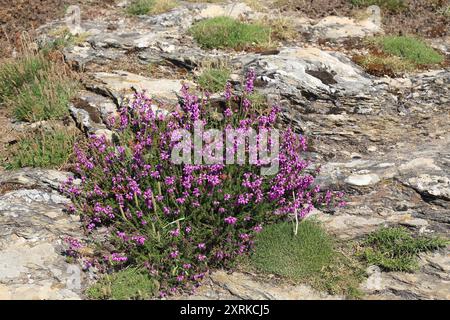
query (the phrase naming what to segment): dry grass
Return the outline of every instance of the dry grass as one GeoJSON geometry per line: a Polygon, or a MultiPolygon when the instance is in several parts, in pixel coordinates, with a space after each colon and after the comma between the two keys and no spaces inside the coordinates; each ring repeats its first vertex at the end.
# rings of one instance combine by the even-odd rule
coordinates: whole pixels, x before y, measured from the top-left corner
{"type": "Polygon", "coordinates": [[[284,17],[280,14],[279,16],[274,18],[270,18],[266,17],[256,21],[256,22],[269,28],[270,30],[272,40],[285,41],[292,41],[297,39],[299,32],[295,28],[293,24],[291,19],[284,17]]]}
{"type": "Polygon", "coordinates": [[[160,14],[169,11],[174,8],[178,5],[177,1],[173,0],[135,0],[128,6],[127,11],[128,13],[134,15],[160,14]]]}

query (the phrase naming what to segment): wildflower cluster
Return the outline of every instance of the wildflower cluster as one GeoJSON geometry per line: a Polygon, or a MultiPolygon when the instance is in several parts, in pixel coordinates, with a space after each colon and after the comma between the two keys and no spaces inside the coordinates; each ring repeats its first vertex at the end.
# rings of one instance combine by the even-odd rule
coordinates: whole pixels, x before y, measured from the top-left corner
{"type": "MultiPolygon", "coordinates": [[[[266,224],[285,219],[294,214],[301,218],[305,216],[317,205],[332,205],[339,197],[322,191],[314,183],[315,168],[311,168],[311,163],[301,157],[306,148],[306,140],[289,129],[282,133],[279,152],[276,156],[279,163],[279,172],[274,175],[261,175],[260,170],[267,163],[203,164],[174,164],[171,160],[172,152],[177,143],[173,133],[180,129],[192,130],[195,122],[201,121],[205,127],[223,130],[233,127],[242,130],[253,128],[257,130],[274,128],[279,110],[276,106],[265,114],[253,114],[249,97],[253,90],[254,72],[247,75],[242,95],[234,93],[230,84],[226,86],[223,105],[215,106],[207,99],[191,94],[188,87],[184,86],[181,92],[182,102],[174,112],[165,116],[155,111],[155,102],[143,93],[136,93],[132,101],[120,108],[120,118],[110,121],[117,133],[113,142],[108,142],[104,137],[92,136],[87,149],[75,148],[77,159],[76,169],[82,185],[75,185],[71,179],[60,188],[74,199],[71,210],[81,213],[88,233],[101,226],[108,228],[110,234],[109,241],[114,249],[104,260],[117,267],[131,265],[146,268],[160,283],[161,295],[176,292],[179,288],[194,289],[212,266],[228,267],[234,258],[247,252],[252,248],[254,237],[266,224]]],[[[236,142],[231,153],[236,153],[238,146],[236,142]]],[[[208,149],[201,156],[208,157],[208,149]]],[[[268,145],[273,147],[273,141],[268,141],[268,145]]],[[[245,150],[252,153],[247,144],[245,150]]]]}

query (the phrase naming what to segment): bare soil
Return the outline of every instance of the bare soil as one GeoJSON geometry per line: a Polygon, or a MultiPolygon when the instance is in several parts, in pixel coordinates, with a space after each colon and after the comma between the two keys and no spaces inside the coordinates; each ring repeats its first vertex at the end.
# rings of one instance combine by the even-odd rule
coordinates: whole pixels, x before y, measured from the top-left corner
{"type": "MultiPolygon", "coordinates": [[[[415,34],[429,38],[442,37],[450,34],[450,17],[443,14],[443,10],[450,5],[450,0],[405,0],[406,7],[397,11],[391,11],[381,8],[383,17],[382,19],[384,30],[389,34],[401,35],[408,34],[415,34]]],[[[278,0],[272,5],[286,11],[293,10],[299,12],[303,15],[313,19],[322,18],[330,15],[345,16],[355,16],[358,11],[365,8],[353,6],[349,0],[278,0]]]]}
{"type": "MultiPolygon", "coordinates": [[[[25,0],[0,0],[0,57],[9,56],[13,47],[15,46],[22,32],[26,32],[32,35],[35,29],[49,21],[64,17],[65,11],[68,6],[73,4],[88,8],[101,7],[112,4],[115,0],[25,0]]],[[[92,12],[87,10],[82,10],[82,12],[92,12]]]]}

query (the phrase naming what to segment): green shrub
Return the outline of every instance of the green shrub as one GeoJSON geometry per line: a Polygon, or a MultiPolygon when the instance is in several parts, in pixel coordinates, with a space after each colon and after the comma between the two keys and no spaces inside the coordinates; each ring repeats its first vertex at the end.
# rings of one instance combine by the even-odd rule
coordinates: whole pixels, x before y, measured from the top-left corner
{"type": "Polygon", "coordinates": [[[388,271],[403,271],[412,272],[418,268],[417,255],[420,253],[438,249],[449,244],[447,240],[439,238],[434,238],[422,236],[413,237],[407,229],[402,227],[392,227],[390,228],[383,228],[369,235],[363,244],[364,248],[361,254],[368,264],[376,265],[388,271]]]}
{"type": "Polygon", "coordinates": [[[386,53],[400,57],[410,62],[420,65],[438,64],[445,60],[443,56],[432,48],[427,45],[424,41],[413,37],[405,36],[382,36],[384,37],[379,37],[374,40],[382,49],[386,53]]]}
{"type": "Polygon", "coordinates": [[[201,75],[199,76],[197,81],[200,87],[210,92],[215,93],[220,91],[224,89],[228,80],[230,76],[230,70],[223,68],[210,68],[203,71],[201,75]]]}
{"type": "Polygon", "coordinates": [[[38,129],[21,137],[18,142],[10,151],[12,155],[10,161],[6,164],[7,169],[15,169],[25,167],[59,168],[68,163],[69,160],[73,152],[73,146],[76,139],[76,133],[59,129],[38,129]]]}
{"type": "Polygon", "coordinates": [[[276,224],[265,227],[256,239],[254,253],[251,257],[252,264],[259,270],[265,272],[282,276],[295,281],[305,282],[320,290],[326,290],[332,293],[345,294],[352,296],[358,295],[357,288],[363,273],[358,267],[352,266],[353,262],[337,251],[333,240],[322,228],[318,222],[311,220],[305,220],[300,223],[297,235],[294,235],[292,224],[286,223],[276,224]]]}
{"type": "Polygon", "coordinates": [[[404,0],[350,0],[353,5],[358,6],[364,6],[377,5],[382,8],[387,9],[391,11],[399,11],[404,9],[408,7],[406,5],[404,0]]]}
{"type": "Polygon", "coordinates": [[[194,24],[190,29],[190,31],[196,41],[204,48],[229,48],[240,49],[252,46],[267,46],[270,42],[270,28],[257,24],[248,24],[237,21],[229,17],[217,17],[215,18],[207,19],[194,24]]]}
{"type": "Polygon", "coordinates": [[[160,13],[166,12],[172,9],[177,5],[176,1],[170,0],[134,0],[127,9],[127,13],[134,15],[159,14],[160,13]]]}
{"type": "MultiPolygon", "coordinates": [[[[105,269],[131,266],[136,267],[145,267],[160,284],[162,297],[179,289],[192,290],[205,276],[207,271],[217,267],[226,269],[238,257],[247,253],[252,247],[254,237],[262,227],[295,212],[301,217],[305,216],[315,207],[341,205],[341,193],[323,192],[313,184],[316,171],[311,162],[303,159],[302,155],[307,146],[305,138],[294,133],[290,129],[280,132],[279,163],[269,176],[262,166],[271,165],[270,159],[259,163],[194,165],[185,157],[193,154],[185,147],[192,144],[177,140],[189,136],[187,132],[180,133],[180,128],[193,128],[200,121],[205,124],[205,129],[213,128],[222,132],[236,124],[238,135],[245,135],[249,128],[261,128],[270,129],[275,125],[280,108],[274,106],[263,116],[258,116],[250,112],[251,106],[247,98],[254,90],[255,71],[248,71],[243,92],[235,94],[228,85],[224,93],[225,105],[216,105],[209,99],[190,92],[187,85],[183,86],[180,97],[180,108],[171,113],[171,117],[161,117],[154,113],[154,102],[143,93],[136,93],[133,100],[121,106],[115,127],[117,134],[111,142],[103,136],[92,136],[86,148],[75,147],[77,175],[85,178],[79,186],[73,186],[70,178],[60,189],[73,199],[73,205],[67,209],[82,215],[87,231],[92,231],[102,226],[107,226],[110,233],[107,238],[109,256],[102,252],[105,269]]],[[[221,154],[215,149],[224,144],[216,140],[211,142],[216,158],[221,154]]],[[[202,150],[202,159],[212,161],[209,147],[202,150]]],[[[248,154],[256,150],[248,146],[248,154]]],[[[228,136],[230,142],[240,141],[228,136]]],[[[227,150],[238,156],[233,148],[227,150]]]]}
{"type": "Polygon", "coordinates": [[[109,275],[106,275],[95,284],[90,287],[86,290],[86,294],[89,299],[100,300],[125,300],[138,299],[140,300],[152,298],[156,293],[158,289],[158,283],[149,276],[148,272],[143,272],[135,268],[128,268],[109,275]]]}
{"type": "Polygon", "coordinates": [[[18,58],[17,60],[4,63],[0,65],[0,104],[5,102],[5,100],[17,94],[24,85],[33,82],[40,72],[48,70],[49,66],[49,62],[41,55],[31,55],[18,58]]]}

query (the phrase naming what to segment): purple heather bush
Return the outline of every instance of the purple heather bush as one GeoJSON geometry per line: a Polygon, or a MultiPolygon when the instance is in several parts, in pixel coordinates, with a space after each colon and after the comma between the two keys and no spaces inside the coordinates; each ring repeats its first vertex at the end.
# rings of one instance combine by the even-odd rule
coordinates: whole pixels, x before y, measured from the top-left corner
{"type": "Polygon", "coordinates": [[[224,95],[225,106],[213,106],[209,99],[192,94],[187,86],[182,87],[180,105],[170,115],[164,116],[153,111],[155,102],[144,93],[137,93],[131,101],[122,106],[119,119],[110,119],[117,134],[111,143],[102,136],[91,136],[88,148],[74,147],[77,157],[76,170],[82,182],[80,186],[69,180],[60,188],[74,200],[70,211],[80,213],[87,231],[93,232],[100,227],[106,227],[109,232],[109,254],[103,258],[104,264],[116,269],[132,266],[145,268],[160,283],[161,295],[169,294],[180,290],[195,289],[210,269],[216,267],[229,267],[235,258],[252,250],[255,234],[261,231],[265,225],[287,219],[293,215],[303,218],[316,206],[333,206],[340,203],[341,195],[323,191],[313,182],[318,169],[302,157],[307,147],[305,138],[288,129],[280,133],[279,170],[275,175],[262,175],[260,168],[268,163],[261,161],[255,164],[174,164],[171,158],[172,150],[177,143],[172,135],[175,130],[181,129],[192,130],[195,121],[202,121],[206,129],[215,128],[223,131],[228,128],[243,130],[253,128],[257,131],[275,128],[279,109],[275,106],[265,114],[252,112],[250,97],[254,89],[255,74],[250,70],[245,80],[243,93],[234,93],[231,86],[227,84],[224,95]]]}

